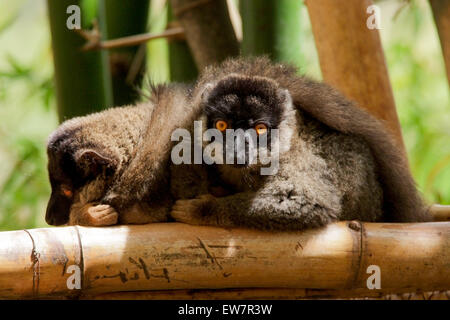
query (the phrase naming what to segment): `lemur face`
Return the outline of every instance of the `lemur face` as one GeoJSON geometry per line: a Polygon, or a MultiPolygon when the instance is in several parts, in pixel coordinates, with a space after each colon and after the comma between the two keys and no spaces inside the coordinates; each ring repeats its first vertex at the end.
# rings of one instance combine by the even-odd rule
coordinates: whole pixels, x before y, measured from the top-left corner
{"type": "Polygon", "coordinates": [[[46,222],[51,225],[61,225],[68,222],[70,209],[73,203],[74,193],[76,189],[81,182],[77,173],[75,162],[70,156],[70,154],[65,154],[49,152],[48,155],[49,159],[48,166],[49,178],[52,190],[51,196],[47,206],[46,215],[46,222]]]}
{"type": "Polygon", "coordinates": [[[55,136],[49,141],[47,149],[49,178],[52,190],[51,195],[46,212],[46,222],[51,225],[59,225],[66,224],[69,219],[70,210],[77,198],[76,196],[84,186],[97,177],[101,172],[110,171],[111,160],[103,156],[97,151],[91,148],[77,146],[72,134],[65,133],[55,136]]]}
{"type": "MultiPolygon", "coordinates": [[[[280,129],[280,125],[283,120],[286,108],[286,103],[291,101],[288,92],[279,88],[277,84],[269,79],[258,77],[254,77],[250,78],[236,75],[230,75],[211,86],[204,100],[204,109],[207,120],[207,129],[218,129],[223,135],[225,145],[227,129],[238,130],[250,133],[245,140],[245,153],[238,154],[238,145],[235,146],[234,167],[247,167],[251,166],[249,154],[249,145],[251,136],[255,139],[256,153],[271,151],[277,141],[273,141],[274,134],[274,129],[280,129]]],[[[223,147],[224,153],[227,148],[223,147]]]]}

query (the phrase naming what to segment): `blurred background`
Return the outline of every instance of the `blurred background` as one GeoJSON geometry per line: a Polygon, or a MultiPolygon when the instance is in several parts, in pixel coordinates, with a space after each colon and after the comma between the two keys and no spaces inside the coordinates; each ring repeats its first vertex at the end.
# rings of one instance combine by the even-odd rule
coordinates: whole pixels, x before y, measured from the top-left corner
{"type": "MultiPolygon", "coordinates": [[[[45,209],[50,193],[46,167],[46,138],[57,127],[59,122],[56,102],[50,28],[46,0],[0,0],[0,230],[8,230],[48,226],[44,221],[45,209]]],[[[439,40],[429,3],[425,0],[386,0],[375,2],[381,9],[381,36],[404,138],[413,174],[421,191],[429,202],[450,204],[450,111],[449,92],[439,40]]],[[[288,23],[296,23],[295,41],[280,43],[282,55],[280,59],[296,64],[302,73],[320,81],[321,75],[318,59],[307,11],[305,5],[300,1],[294,14],[290,13],[288,23]]],[[[145,69],[145,76],[157,83],[171,81],[174,76],[174,70],[170,70],[169,58],[170,44],[166,38],[148,41],[145,69]]],[[[164,0],[153,0],[148,8],[148,18],[145,29],[150,32],[162,32],[166,27],[169,12],[164,0]]],[[[239,37],[239,3],[234,0],[234,26],[239,37]]]]}

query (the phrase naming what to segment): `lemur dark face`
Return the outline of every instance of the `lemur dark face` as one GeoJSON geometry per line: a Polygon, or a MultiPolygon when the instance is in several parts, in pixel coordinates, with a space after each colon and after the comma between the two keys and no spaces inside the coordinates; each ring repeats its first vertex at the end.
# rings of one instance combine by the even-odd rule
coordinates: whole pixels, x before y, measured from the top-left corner
{"type": "Polygon", "coordinates": [[[47,206],[46,215],[46,222],[51,225],[61,225],[68,222],[70,208],[73,202],[74,192],[76,183],[73,179],[77,176],[74,161],[65,155],[48,153],[49,160],[48,165],[49,178],[52,190],[51,196],[47,206]]]}
{"type": "Polygon", "coordinates": [[[107,167],[110,160],[92,149],[88,148],[76,148],[76,144],[72,138],[73,133],[64,132],[62,135],[55,135],[49,142],[47,149],[49,178],[52,190],[50,199],[47,206],[46,215],[46,222],[51,225],[62,225],[67,223],[69,219],[70,210],[75,200],[75,196],[80,189],[90,181],[92,181],[103,169],[107,167]]]}
{"type": "MultiPolygon", "coordinates": [[[[216,129],[223,133],[223,144],[225,144],[227,129],[237,130],[241,129],[245,132],[253,132],[253,136],[257,138],[256,146],[258,155],[262,149],[271,150],[273,134],[271,134],[274,129],[279,129],[286,108],[285,104],[289,98],[287,92],[279,88],[276,83],[268,79],[260,77],[245,77],[237,75],[230,75],[210,87],[205,94],[204,103],[204,109],[207,121],[206,127],[209,129],[216,129]]],[[[238,167],[247,167],[251,165],[249,161],[249,140],[245,140],[245,159],[240,158],[236,148],[233,166],[238,167]]],[[[223,147],[224,153],[226,148],[223,147]]]]}

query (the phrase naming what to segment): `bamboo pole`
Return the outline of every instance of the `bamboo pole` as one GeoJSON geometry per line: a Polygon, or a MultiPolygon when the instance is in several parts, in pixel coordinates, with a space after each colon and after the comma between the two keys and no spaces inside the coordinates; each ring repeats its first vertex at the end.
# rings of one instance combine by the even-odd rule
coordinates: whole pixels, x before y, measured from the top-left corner
{"type": "Polygon", "coordinates": [[[182,290],[148,291],[120,292],[110,293],[95,295],[82,295],[78,299],[107,300],[289,300],[312,299],[342,299],[349,298],[395,300],[450,300],[450,291],[416,292],[408,292],[391,294],[387,294],[382,291],[371,292],[355,290],[329,290],[307,289],[273,288],[245,288],[243,289],[220,289],[210,290],[206,289],[182,290]]]}
{"type": "Polygon", "coordinates": [[[181,25],[185,32],[185,36],[199,70],[201,70],[206,66],[220,62],[231,56],[237,56],[239,53],[239,45],[230,19],[226,0],[171,0],[171,3],[174,16],[181,25]]]}
{"type": "Polygon", "coordinates": [[[450,221],[450,205],[443,205],[435,204],[431,206],[430,211],[434,221],[450,221]]]}
{"type": "Polygon", "coordinates": [[[295,0],[247,0],[239,2],[242,19],[243,34],[242,51],[242,55],[258,55],[267,54],[272,59],[276,61],[293,62],[297,62],[298,58],[298,53],[301,49],[300,40],[300,19],[302,2],[295,0]]]}
{"type": "MultiPolygon", "coordinates": [[[[195,62],[185,38],[180,36],[178,39],[168,39],[169,51],[170,75],[171,81],[176,82],[190,82],[195,80],[198,75],[198,71],[195,62]]],[[[172,9],[170,3],[168,5],[168,25],[171,27],[178,26],[179,24],[174,18],[172,13],[172,9]]]]}
{"type": "MultiPolygon", "coordinates": [[[[90,3],[85,1],[59,0],[48,0],[48,6],[55,72],[55,78],[58,113],[60,121],[76,116],[80,116],[107,108],[113,105],[112,94],[112,88],[106,52],[82,52],[81,49],[84,43],[84,39],[73,30],[69,30],[66,25],[66,21],[71,15],[66,12],[68,7],[72,5],[77,5],[81,7],[81,13],[87,12],[81,3],[85,4],[90,3]]],[[[91,22],[84,18],[81,21],[85,27],[91,22]]]]}
{"type": "MultiPolygon", "coordinates": [[[[138,89],[141,85],[145,70],[146,47],[143,43],[142,45],[132,46],[113,49],[109,50],[109,59],[111,71],[113,89],[114,105],[126,105],[135,103],[139,96],[138,89]]],[[[106,22],[106,29],[103,35],[103,39],[114,39],[144,33],[147,28],[147,24],[150,0],[136,0],[132,1],[114,0],[101,0],[100,5],[101,11],[104,15],[104,19],[106,22]]]]}
{"type": "Polygon", "coordinates": [[[447,77],[450,86],[450,1],[446,0],[430,0],[430,4],[433,12],[434,18],[438,32],[440,40],[447,72],[447,77]]]}
{"type": "Polygon", "coordinates": [[[373,4],[373,0],[347,0],[343,6],[340,1],[330,0],[309,0],[306,4],[309,12],[324,81],[339,89],[343,94],[357,102],[362,107],[378,118],[385,120],[388,127],[392,132],[400,146],[404,148],[400,125],[396,111],[395,104],[379,33],[377,29],[368,29],[367,22],[370,16],[366,9],[373,4]]]}
{"type": "MultiPolygon", "coordinates": [[[[349,222],[341,222],[324,228],[299,232],[283,232],[273,233],[242,229],[228,229],[194,226],[177,223],[167,223],[131,226],[117,226],[105,228],[81,227],[69,227],[0,232],[0,298],[11,298],[95,296],[101,294],[121,292],[146,291],[208,289],[252,289],[265,288],[329,290],[336,292],[353,291],[359,295],[370,295],[376,292],[411,292],[417,289],[429,291],[450,289],[450,222],[406,224],[384,224],[349,222]],[[378,265],[381,271],[381,290],[368,290],[366,284],[369,275],[366,271],[369,265],[378,265]],[[75,265],[80,267],[81,290],[67,288],[67,280],[74,275],[67,272],[75,265]]],[[[274,292],[273,298],[280,296],[274,292]]]]}

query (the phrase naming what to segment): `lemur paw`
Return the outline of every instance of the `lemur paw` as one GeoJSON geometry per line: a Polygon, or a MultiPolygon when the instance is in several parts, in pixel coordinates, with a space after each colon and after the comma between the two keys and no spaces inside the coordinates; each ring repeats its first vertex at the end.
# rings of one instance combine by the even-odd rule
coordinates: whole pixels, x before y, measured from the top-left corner
{"type": "Polygon", "coordinates": [[[123,207],[126,201],[126,197],[125,197],[120,193],[118,193],[111,191],[104,197],[103,196],[102,202],[117,208],[118,207],[123,207]]]}
{"type": "Polygon", "coordinates": [[[93,206],[88,208],[86,217],[90,226],[105,226],[117,224],[118,220],[118,214],[113,207],[106,204],[98,204],[100,205],[93,206]]]}
{"type": "Polygon", "coordinates": [[[182,222],[190,224],[199,225],[211,224],[210,218],[215,200],[215,197],[209,194],[205,194],[198,197],[194,199],[181,200],[177,200],[173,206],[172,205],[171,216],[177,221],[182,222]]]}

